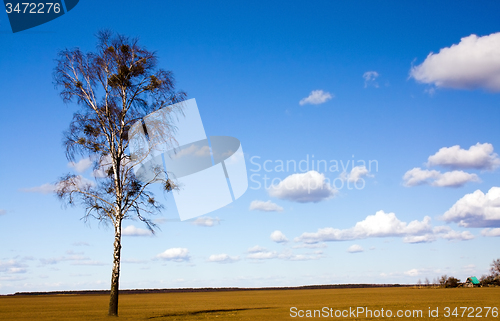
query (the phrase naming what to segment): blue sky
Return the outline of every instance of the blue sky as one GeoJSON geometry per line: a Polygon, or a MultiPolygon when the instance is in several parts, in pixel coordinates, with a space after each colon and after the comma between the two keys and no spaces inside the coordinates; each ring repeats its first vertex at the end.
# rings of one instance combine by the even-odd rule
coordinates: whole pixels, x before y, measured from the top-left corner
{"type": "MultiPolygon", "coordinates": [[[[417,3],[352,1],[280,2],[146,2],[108,1],[104,3],[80,2],[69,14],[35,28],[12,34],[5,12],[0,13],[0,150],[0,294],[17,292],[109,288],[113,228],[80,220],[84,213],[82,208],[66,208],[48,191],[61,175],[77,170],[68,165],[61,142],[76,106],[63,104],[51,80],[58,50],[79,47],[86,52],[94,49],[96,31],[105,28],[142,39],[140,43],[158,54],[160,67],[174,71],[178,87],[196,99],[207,134],[235,136],[243,143],[250,187],[240,199],[197,220],[180,222],[172,195],[157,194],[164,200],[165,212],[156,218],[161,229],[155,236],[143,235],[141,222],[127,221],[124,225],[132,235],[123,237],[121,288],[289,286],[340,283],[412,283],[446,274],[462,279],[487,273],[491,260],[500,257],[499,159],[500,141],[500,27],[498,2],[468,3],[422,1],[417,3]],[[275,170],[279,162],[309,160],[349,162],[345,170],[275,170]],[[271,189],[259,188],[252,181],[262,181],[265,174],[276,183],[271,189]],[[352,161],[375,161],[378,167],[353,169],[352,161]],[[312,182],[323,188],[304,193],[299,183],[312,182]],[[289,182],[294,190],[281,189],[278,182],[289,182]],[[257,170],[267,159],[272,171],[257,170]],[[365,184],[363,188],[346,188],[347,183],[365,184]],[[345,183],[344,188],[331,187],[332,182],[345,183]]],[[[90,169],[80,174],[92,179],[90,169]]]]}

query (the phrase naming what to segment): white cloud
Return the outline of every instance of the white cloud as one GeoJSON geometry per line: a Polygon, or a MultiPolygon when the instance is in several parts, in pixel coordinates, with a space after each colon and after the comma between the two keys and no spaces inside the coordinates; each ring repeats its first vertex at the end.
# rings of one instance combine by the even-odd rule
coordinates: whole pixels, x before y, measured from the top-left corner
{"type": "Polygon", "coordinates": [[[112,158],[110,155],[106,155],[100,159],[98,168],[92,172],[92,176],[96,177],[97,178],[103,178],[108,176],[107,173],[109,169],[112,165],[112,158]]]}
{"type": "Polygon", "coordinates": [[[352,253],[354,253],[363,252],[364,250],[360,245],[354,244],[355,245],[351,245],[347,250],[347,252],[352,253]]]}
{"type": "Polygon", "coordinates": [[[294,253],[287,251],[289,252],[282,253],[278,255],[278,258],[281,259],[291,261],[302,261],[313,260],[317,260],[324,257],[323,252],[321,251],[314,251],[314,253],[306,254],[292,254],[294,253]]]}
{"type": "Polygon", "coordinates": [[[441,48],[438,54],[430,53],[422,64],[412,67],[409,76],[422,83],[433,84],[438,87],[445,87],[459,89],[469,89],[482,88],[493,91],[500,91],[500,33],[495,33],[487,36],[479,37],[473,34],[467,37],[462,38],[459,44],[455,44],[450,47],[441,48]]]}
{"type": "Polygon", "coordinates": [[[127,236],[151,236],[152,234],[150,230],[138,228],[133,225],[129,225],[131,226],[128,226],[122,230],[122,235],[127,236]]]}
{"type": "Polygon", "coordinates": [[[345,171],[341,174],[341,178],[350,182],[354,182],[355,183],[364,177],[373,177],[375,176],[371,175],[367,168],[363,165],[364,166],[359,166],[353,167],[350,173],[348,175],[345,171]]]}
{"type": "Polygon", "coordinates": [[[80,242],[76,242],[71,245],[75,246],[90,246],[90,244],[86,242],[82,241],[78,241],[80,242]]]}
{"type": "Polygon", "coordinates": [[[481,235],[483,236],[490,237],[499,237],[500,235],[500,228],[496,228],[490,229],[492,228],[486,228],[481,231],[481,235]]]}
{"type": "Polygon", "coordinates": [[[270,236],[271,240],[277,243],[284,243],[288,242],[288,239],[286,237],[281,231],[277,230],[273,232],[272,232],[270,236]]]}
{"type": "Polygon", "coordinates": [[[379,76],[378,72],[374,71],[368,71],[363,74],[364,82],[364,87],[366,88],[371,85],[372,86],[373,86],[376,88],[380,87],[376,81],[376,80],[379,76]]]}
{"type": "Polygon", "coordinates": [[[209,262],[224,263],[232,263],[237,261],[241,259],[240,258],[239,256],[230,256],[226,254],[217,254],[215,255],[210,255],[209,259],[208,260],[209,262]]]}
{"type": "Polygon", "coordinates": [[[270,251],[266,249],[256,246],[258,247],[253,247],[247,256],[247,259],[258,261],[273,259],[278,259],[292,261],[297,261],[316,260],[324,257],[323,252],[321,251],[314,251],[314,253],[304,254],[295,254],[289,250],[279,253],[275,251],[270,251]]]}
{"type": "Polygon", "coordinates": [[[293,249],[299,249],[303,248],[312,249],[321,248],[325,248],[328,246],[324,243],[315,243],[313,244],[303,243],[301,244],[300,244],[292,246],[293,249]]]}
{"type": "Polygon", "coordinates": [[[419,270],[417,269],[413,269],[409,270],[403,273],[406,275],[409,276],[416,276],[420,274],[419,270]]]}
{"type": "Polygon", "coordinates": [[[498,154],[494,153],[494,149],[492,144],[486,143],[482,144],[478,143],[472,146],[467,150],[459,147],[461,146],[457,145],[450,147],[443,147],[435,154],[428,158],[428,166],[438,166],[436,165],[457,169],[469,169],[490,170],[494,170],[500,166],[500,159],[498,154]]]}
{"type": "Polygon", "coordinates": [[[91,167],[93,163],[90,158],[84,158],[79,161],[75,163],[76,162],[70,162],[68,163],[68,167],[73,168],[78,172],[81,173],[85,172],[87,169],[91,167]]]}
{"type": "Polygon", "coordinates": [[[219,218],[205,217],[199,217],[195,220],[191,223],[191,224],[199,226],[210,227],[220,224],[220,220],[219,218]]]}
{"type": "Polygon", "coordinates": [[[278,253],[275,251],[269,251],[265,250],[267,251],[263,251],[251,253],[247,255],[248,260],[249,259],[258,260],[273,259],[278,257],[278,253]]]}
{"type": "MultiPolygon", "coordinates": [[[[24,188],[20,190],[23,192],[34,193],[48,194],[55,193],[59,187],[59,186],[60,185],[47,183],[40,186],[28,188],[24,188]]],[[[91,181],[84,177],[80,175],[79,175],[72,178],[76,184],[80,189],[84,188],[88,186],[95,186],[95,182],[91,181]]]]}
{"type": "Polygon", "coordinates": [[[170,261],[179,262],[189,261],[190,259],[189,252],[187,248],[171,248],[155,256],[158,258],[170,261]]]}
{"type": "Polygon", "coordinates": [[[48,183],[47,183],[40,186],[28,188],[25,188],[21,189],[21,191],[31,193],[36,193],[47,194],[54,193],[56,189],[56,185],[48,183]]]}
{"type": "Polygon", "coordinates": [[[449,240],[457,240],[459,241],[475,239],[471,232],[467,231],[457,232],[459,231],[450,230],[450,231],[440,236],[441,238],[449,240]]]}
{"type": "Polygon", "coordinates": [[[471,240],[475,238],[469,231],[463,231],[461,232],[453,230],[448,226],[436,226],[429,232],[425,234],[421,235],[409,235],[404,237],[403,240],[406,243],[426,243],[433,242],[439,238],[445,239],[451,241],[464,241],[471,240]]]}
{"type": "Polygon", "coordinates": [[[254,253],[259,252],[266,251],[266,249],[260,246],[257,245],[252,247],[247,250],[248,253],[254,253]]]}
{"type": "Polygon", "coordinates": [[[337,192],[337,190],[333,189],[325,178],[324,174],[321,174],[316,171],[309,171],[309,172],[298,174],[293,174],[287,177],[282,181],[279,184],[271,186],[268,191],[270,196],[278,198],[301,203],[312,202],[319,202],[333,198],[337,192]]]}
{"type": "Polygon", "coordinates": [[[464,185],[469,182],[480,182],[479,177],[475,174],[468,173],[461,171],[454,171],[442,173],[436,170],[427,170],[419,168],[413,168],[405,173],[403,177],[404,183],[405,186],[409,187],[426,184],[439,187],[460,187],[464,185]]]}
{"type": "Polygon", "coordinates": [[[25,273],[26,271],[26,265],[16,260],[10,259],[12,260],[4,261],[0,260],[0,272],[6,273],[9,274],[14,274],[25,273]]]}
{"type": "Polygon", "coordinates": [[[98,262],[100,261],[91,260],[91,259],[80,254],[76,254],[72,251],[67,251],[68,256],[62,256],[49,258],[45,259],[45,258],[40,259],[40,262],[44,265],[52,265],[67,261],[71,262],[71,265],[106,265],[106,263],[98,262]]]}
{"type": "Polygon", "coordinates": [[[459,225],[467,227],[500,227],[500,187],[492,187],[485,195],[480,189],[464,196],[459,200],[443,215],[443,219],[448,222],[457,222],[459,225]]]}
{"type": "Polygon", "coordinates": [[[450,172],[446,172],[437,177],[435,181],[431,183],[431,185],[441,187],[460,187],[464,185],[468,182],[479,182],[481,181],[476,174],[467,173],[462,171],[452,171],[450,172]]]}
{"type": "Polygon", "coordinates": [[[274,203],[269,200],[265,202],[263,201],[256,200],[252,201],[250,205],[249,210],[255,210],[269,212],[282,212],[284,208],[274,203]]]}
{"type": "Polygon", "coordinates": [[[324,103],[333,98],[335,96],[327,92],[322,91],[324,90],[313,90],[308,97],[301,99],[299,103],[301,105],[311,104],[315,105],[324,103]]]}
{"type": "Polygon", "coordinates": [[[108,264],[99,261],[93,260],[82,260],[80,261],[76,261],[70,264],[73,265],[77,265],[94,266],[103,266],[108,264]]]}
{"type": "Polygon", "coordinates": [[[320,229],[316,232],[312,233],[304,233],[294,241],[309,243],[313,243],[333,241],[343,241],[361,239],[372,237],[391,237],[398,236],[400,237],[416,235],[423,235],[433,231],[430,223],[431,218],[426,215],[422,221],[415,220],[409,223],[403,222],[398,219],[394,213],[386,213],[383,211],[379,211],[374,215],[369,215],[362,221],[356,223],[354,227],[346,229],[337,229],[329,227],[320,229]]]}
{"type": "Polygon", "coordinates": [[[181,158],[185,156],[192,155],[199,157],[203,157],[210,156],[210,150],[209,146],[198,146],[194,144],[192,144],[192,145],[177,152],[172,155],[173,158],[181,158]]]}

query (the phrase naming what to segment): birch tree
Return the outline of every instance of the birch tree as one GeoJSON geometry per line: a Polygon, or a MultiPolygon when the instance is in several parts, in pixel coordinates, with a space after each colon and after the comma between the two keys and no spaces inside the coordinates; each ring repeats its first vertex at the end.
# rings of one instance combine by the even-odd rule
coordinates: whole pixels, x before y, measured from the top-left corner
{"type": "MultiPolygon", "coordinates": [[[[135,175],[132,167],[142,160],[132,158],[128,153],[129,136],[133,124],[154,111],[165,108],[169,111],[167,115],[182,115],[182,103],[173,110],[170,105],[183,101],[187,94],[175,90],[173,73],[158,68],[156,54],[138,45],[138,40],[108,31],[102,31],[97,34],[97,46],[94,52],[83,53],[80,49],[63,50],[59,52],[54,71],[54,82],[64,102],[76,104],[79,108],[64,135],[64,143],[67,157],[71,162],[80,157],[89,157],[94,166],[94,180],[88,180],[76,175],[68,174],[61,178],[57,184],[57,195],[66,204],[83,206],[85,210],[84,220],[92,219],[111,224],[114,230],[113,259],[109,308],[108,315],[118,316],[118,292],[119,288],[122,223],[124,219],[136,219],[142,221],[153,234],[155,225],[150,216],[163,208],[149,189],[151,183],[161,183],[165,191],[170,191],[175,187],[162,168],[152,168],[153,178],[146,182],[140,181],[135,175]]],[[[175,145],[174,130],[164,119],[155,130],[163,144],[175,145]]]]}

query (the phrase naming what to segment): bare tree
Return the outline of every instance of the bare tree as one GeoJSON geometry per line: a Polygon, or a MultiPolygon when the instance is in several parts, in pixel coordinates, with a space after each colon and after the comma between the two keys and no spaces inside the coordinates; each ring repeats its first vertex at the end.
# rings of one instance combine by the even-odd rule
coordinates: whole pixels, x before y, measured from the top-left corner
{"type": "MultiPolygon", "coordinates": [[[[183,92],[176,92],[174,88],[174,79],[171,72],[157,68],[157,58],[155,54],[138,45],[138,40],[108,31],[102,31],[97,34],[96,52],[83,53],[79,48],[59,52],[54,74],[54,80],[56,87],[61,89],[60,95],[66,103],[75,102],[80,108],[74,115],[64,139],[67,159],[74,161],[77,157],[89,157],[94,163],[95,180],[88,180],[83,177],[69,174],[61,178],[57,185],[57,195],[67,205],[82,205],[85,209],[84,219],[94,218],[101,222],[113,224],[114,230],[114,242],[110,300],[108,315],[118,316],[118,292],[119,286],[122,220],[127,219],[139,219],[154,233],[155,226],[149,215],[159,212],[162,208],[148,188],[151,183],[161,182],[167,192],[175,187],[162,168],[152,168],[153,176],[146,182],[139,180],[135,175],[132,167],[140,162],[151,150],[146,150],[141,157],[133,159],[128,153],[130,131],[137,126],[131,126],[136,122],[152,112],[164,108],[171,108],[167,115],[182,113],[182,108],[173,109],[168,106],[184,100],[187,95],[183,92]]],[[[175,146],[173,135],[175,129],[164,120],[154,129],[158,135],[154,140],[175,146]]]]}
{"type": "Polygon", "coordinates": [[[430,284],[430,282],[428,278],[426,277],[424,283],[426,287],[427,285],[427,288],[430,284]]]}
{"type": "Polygon", "coordinates": [[[445,273],[445,275],[442,275],[439,279],[439,281],[438,281],[441,286],[444,287],[445,287],[446,283],[447,279],[448,281],[448,277],[445,273]]]}
{"type": "Polygon", "coordinates": [[[499,279],[500,277],[500,259],[499,259],[492,261],[490,269],[491,275],[494,279],[499,279]]]}

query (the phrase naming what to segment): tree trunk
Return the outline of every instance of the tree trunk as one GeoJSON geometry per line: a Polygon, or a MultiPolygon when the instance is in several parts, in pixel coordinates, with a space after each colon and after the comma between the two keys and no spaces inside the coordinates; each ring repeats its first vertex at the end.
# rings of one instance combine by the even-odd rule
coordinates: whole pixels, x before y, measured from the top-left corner
{"type": "Polygon", "coordinates": [[[120,266],[121,250],[121,219],[116,218],[115,227],[115,235],[114,244],[113,261],[113,265],[111,281],[111,286],[108,316],[118,316],[118,307],[119,285],[120,266]]]}

